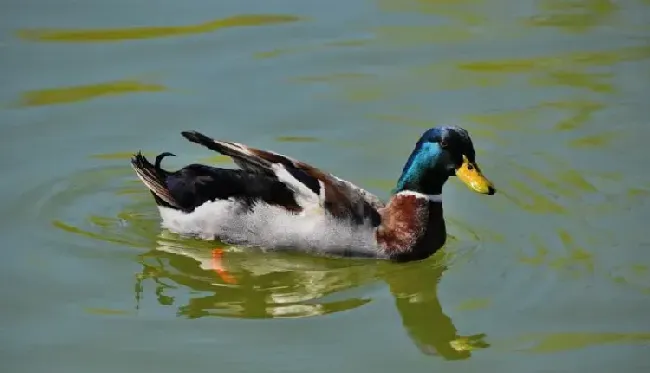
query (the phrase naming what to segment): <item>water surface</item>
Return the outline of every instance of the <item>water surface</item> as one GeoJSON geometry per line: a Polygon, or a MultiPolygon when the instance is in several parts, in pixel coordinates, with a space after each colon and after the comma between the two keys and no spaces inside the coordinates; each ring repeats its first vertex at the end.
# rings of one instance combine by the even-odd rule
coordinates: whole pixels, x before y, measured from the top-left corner
{"type": "Polygon", "coordinates": [[[181,371],[310,372],[405,371],[412,372],[642,372],[650,368],[650,241],[647,234],[650,188],[647,159],[650,38],[648,1],[573,0],[501,1],[462,0],[268,1],[128,1],[5,0],[0,13],[0,123],[4,137],[1,151],[0,205],[4,213],[0,261],[2,310],[0,356],[6,371],[176,372],[181,371]],[[210,243],[182,239],[160,229],[154,202],[129,168],[128,159],[135,150],[150,155],[167,150],[180,155],[167,163],[172,168],[197,160],[230,166],[227,160],[183,140],[179,131],[192,129],[284,153],[325,168],[386,198],[419,134],[427,128],[444,123],[458,123],[471,132],[483,170],[500,190],[493,198],[473,194],[454,179],[445,186],[445,212],[452,237],[444,251],[426,261],[401,265],[363,260],[335,260],[290,253],[266,255],[236,247],[227,248],[221,261],[229,276],[215,273],[210,243]]]}

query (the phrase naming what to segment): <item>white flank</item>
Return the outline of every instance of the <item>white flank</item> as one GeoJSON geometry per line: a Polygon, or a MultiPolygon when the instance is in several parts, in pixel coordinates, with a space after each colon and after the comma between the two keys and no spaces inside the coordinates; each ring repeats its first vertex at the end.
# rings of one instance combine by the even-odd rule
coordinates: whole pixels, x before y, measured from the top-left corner
{"type": "Polygon", "coordinates": [[[430,195],[408,190],[406,190],[398,193],[395,195],[401,195],[414,196],[418,198],[425,199],[426,199],[430,202],[438,203],[442,203],[442,195],[440,194],[430,195]]]}
{"type": "Polygon", "coordinates": [[[220,200],[205,203],[189,214],[171,208],[159,207],[163,228],[178,234],[195,236],[205,240],[220,239],[229,243],[236,243],[264,248],[271,250],[289,248],[306,251],[338,252],[342,250],[349,250],[363,254],[377,255],[377,248],[375,240],[375,229],[368,224],[360,226],[352,226],[339,221],[326,214],[293,214],[280,207],[257,203],[250,211],[244,211],[238,203],[232,200],[220,200]]]}

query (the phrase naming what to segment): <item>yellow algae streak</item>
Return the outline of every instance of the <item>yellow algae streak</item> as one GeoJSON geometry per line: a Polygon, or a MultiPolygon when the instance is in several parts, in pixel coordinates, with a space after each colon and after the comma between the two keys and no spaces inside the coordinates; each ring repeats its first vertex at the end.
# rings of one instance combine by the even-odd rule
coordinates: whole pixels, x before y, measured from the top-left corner
{"type": "Polygon", "coordinates": [[[550,263],[548,264],[553,268],[564,270],[568,270],[576,266],[582,267],[589,273],[593,273],[595,269],[595,260],[593,254],[576,244],[570,234],[564,230],[559,230],[558,233],[560,239],[567,252],[567,257],[558,258],[550,263]]]}
{"type": "Polygon", "coordinates": [[[133,80],[122,80],[116,81],[94,84],[37,90],[24,92],[18,105],[23,107],[30,106],[41,106],[48,105],[63,104],[93,99],[101,96],[118,95],[139,92],[159,92],[167,90],[165,86],[158,84],[146,83],[133,80]]]}
{"type": "Polygon", "coordinates": [[[570,274],[574,276],[578,276],[585,273],[592,274],[595,272],[596,262],[594,255],[582,247],[578,245],[567,231],[560,229],[558,232],[558,236],[565,250],[565,255],[560,256],[553,258],[550,257],[549,252],[542,240],[536,235],[531,236],[531,242],[536,254],[528,255],[520,249],[519,261],[525,264],[536,266],[540,266],[545,265],[552,269],[559,271],[565,274],[570,274]]]}
{"type": "Polygon", "coordinates": [[[318,51],[327,48],[341,47],[352,48],[367,45],[372,40],[360,39],[351,39],[353,40],[334,41],[317,45],[301,46],[302,47],[288,48],[275,49],[254,53],[253,58],[260,59],[273,58],[289,54],[301,53],[305,53],[313,51],[318,51]]]}
{"type": "Polygon", "coordinates": [[[509,186],[517,195],[511,193],[501,189],[500,193],[514,203],[520,208],[532,213],[543,214],[566,214],[567,210],[561,205],[552,200],[550,197],[535,191],[530,187],[524,183],[517,180],[511,180],[509,186]]]}
{"type": "Polygon", "coordinates": [[[541,334],[535,334],[526,336],[518,339],[518,343],[522,344],[531,342],[536,343],[533,347],[525,349],[524,351],[534,353],[552,353],[577,349],[585,348],[598,345],[618,343],[619,344],[633,344],[638,343],[647,344],[650,340],[650,333],[588,333],[566,332],[567,333],[541,334]]]}
{"type": "Polygon", "coordinates": [[[384,41],[402,46],[402,47],[423,44],[431,44],[452,43],[468,41],[475,37],[475,32],[464,26],[454,25],[444,26],[392,26],[380,27],[374,30],[379,38],[384,41]]]}
{"type": "Polygon", "coordinates": [[[570,66],[606,66],[615,64],[619,62],[641,60],[650,58],[650,46],[637,46],[635,47],[626,47],[604,51],[585,51],[564,53],[553,56],[540,56],[529,58],[460,62],[457,67],[463,70],[490,73],[526,73],[538,71],[548,71],[548,69],[570,66]]]}
{"type": "Polygon", "coordinates": [[[565,85],[573,87],[585,88],[596,93],[612,93],[616,90],[612,81],[615,74],[609,73],[598,73],[571,71],[555,71],[553,72],[549,72],[547,76],[531,79],[531,84],[543,86],[565,85]]]}
{"type": "Polygon", "coordinates": [[[529,256],[524,253],[522,249],[519,250],[520,254],[519,261],[523,263],[535,266],[540,266],[546,263],[548,256],[549,250],[545,246],[542,240],[534,234],[531,238],[532,244],[535,250],[535,255],[529,256]]]}
{"type": "MultiPolygon", "coordinates": [[[[122,152],[104,153],[99,153],[91,155],[91,158],[106,160],[129,160],[135,155],[135,151],[120,151],[122,152]]],[[[143,153],[144,156],[149,157],[153,157],[156,155],[153,153],[143,153]]]]}
{"type": "Polygon", "coordinates": [[[195,25],[175,26],[116,28],[94,29],[29,29],[17,31],[17,36],[25,40],[45,42],[65,42],[74,43],[97,42],[115,42],[129,40],[160,38],[213,32],[220,29],[234,27],[256,26],[274,24],[293,22],[300,20],[299,17],[288,15],[278,15],[261,14],[257,15],[240,15],[211,21],[195,25]]]}
{"type": "Polygon", "coordinates": [[[350,101],[359,103],[364,102],[368,102],[377,101],[382,99],[386,97],[386,93],[383,92],[375,87],[371,87],[365,88],[359,88],[351,89],[345,94],[346,99],[350,101]]]}
{"type": "Polygon", "coordinates": [[[275,139],[275,140],[279,142],[301,143],[307,143],[318,142],[319,140],[318,138],[310,136],[280,136],[275,139]]]}
{"type": "Polygon", "coordinates": [[[558,173],[557,178],[558,180],[567,184],[577,190],[584,192],[589,192],[594,193],[598,190],[582,176],[578,172],[574,171],[564,171],[558,173]]]}
{"type": "MultiPolygon", "coordinates": [[[[526,108],[504,111],[477,114],[469,114],[464,117],[469,121],[487,126],[494,131],[521,130],[524,123],[531,123],[537,119],[541,111],[540,107],[535,106],[526,108]]],[[[526,128],[526,132],[530,129],[526,128]]]]}
{"type": "Polygon", "coordinates": [[[606,25],[612,21],[616,13],[619,11],[620,7],[611,0],[586,0],[576,1],[554,0],[543,0],[538,2],[541,9],[542,14],[534,17],[527,20],[526,24],[531,26],[556,27],[563,29],[570,32],[580,33],[588,31],[595,27],[606,25]]]}
{"type": "Polygon", "coordinates": [[[84,311],[90,314],[97,315],[103,315],[107,316],[118,315],[127,315],[131,313],[128,311],[116,309],[102,308],[85,308],[84,311]]]}
{"type": "Polygon", "coordinates": [[[577,148],[600,148],[609,145],[612,141],[616,139],[620,132],[613,131],[609,131],[598,134],[586,136],[569,141],[569,146],[577,148]]]}
{"type": "Polygon", "coordinates": [[[476,25],[485,23],[486,18],[485,13],[490,3],[484,0],[389,0],[378,0],[379,9],[389,12],[415,12],[427,14],[434,14],[444,16],[457,22],[469,25],[476,25]]]}
{"type": "Polygon", "coordinates": [[[596,188],[585,179],[578,171],[570,170],[563,170],[552,174],[539,172],[532,168],[513,163],[511,167],[516,170],[527,179],[535,182],[541,186],[546,190],[550,191],[559,196],[570,197],[576,198],[584,194],[584,192],[597,192],[596,188]]]}
{"type": "Polygon", "coordinates": [[[345,82],[353,80],[365,79],[372,78],[373,75],[365,73],[335,73],[337,74],[304,76],[290,79],[292,81],[306,83],[324,83],[345,82]]]}
{"type": "Polygon", "coordinates": [[[566,110],[572,112],[568,117],[562,120],[555,125],[554,128],[561,131],[565,131],[572,130],[583,127],[592,117],[595,113],[605,108],[605,104],[599,102],[575,100],[574,101],[556,102],[549,102],[542,105],[557,109],[566,110]]]}
{"type": "Polygon", "coordinates": [[[649,269],[647,265],[641,264],[628,264],[617,268],[608,274],[609,279],[615,283],[621,285],[631,288],[646,294],[650,294],[650,287],[646,286],[648,279],[649,269]]]}
{"type": "Polygon", "coordinates": [[[211,164],[223,164],[231,162],[231,158],[227,156],[223,155],[214,155],[216,156],[205,157],[200,159],[199,161],[211,164]]]}
{"type": "Polygon", "coordinates": [[[636,265],[632,265],[630,268],[635,274],[639,275],[646,274],[649,272],[650,272],[648,266],[641,264],[634,264],[636,265]]]}

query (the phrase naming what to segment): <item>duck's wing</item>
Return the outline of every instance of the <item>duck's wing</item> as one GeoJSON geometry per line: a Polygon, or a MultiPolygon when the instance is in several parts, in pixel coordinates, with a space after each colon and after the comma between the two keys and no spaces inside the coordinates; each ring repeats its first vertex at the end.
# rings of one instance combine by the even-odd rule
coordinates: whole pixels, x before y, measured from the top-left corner
{"type": "Polygon", "coordinates": [[[374,224],[378,224],[380,218],[377,210],[385,205],[377,196],[351,183],[303,162],[275,152],[253,148],[240,143],[216,140],[196,131],[186,131],[181,134],[190,141],[204,146],[232,158],[239,167],[262,174],[272,175],[293,190],[299,205],[304,209],[318,206],[323,208],[333,216],[342,219],[349,218],[357,222],[361,222],[368,219],[374,224]]]}

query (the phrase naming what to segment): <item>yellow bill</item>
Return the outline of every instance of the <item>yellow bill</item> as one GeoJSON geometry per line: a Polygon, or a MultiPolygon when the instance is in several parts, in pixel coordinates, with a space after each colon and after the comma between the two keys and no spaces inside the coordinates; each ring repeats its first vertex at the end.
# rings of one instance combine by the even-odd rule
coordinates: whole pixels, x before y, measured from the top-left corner
{"type": "Polygon", "coordinates": [[[470,163],[465,155],[463,157],[463,162],[460,168],[456,169],[456,176],[472,190],[478,193],[491,195],[495,193],[496,191],[493,184],[481,173],[480,169],[476,163],[470,163]]]}

